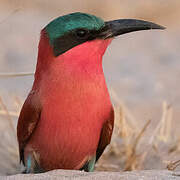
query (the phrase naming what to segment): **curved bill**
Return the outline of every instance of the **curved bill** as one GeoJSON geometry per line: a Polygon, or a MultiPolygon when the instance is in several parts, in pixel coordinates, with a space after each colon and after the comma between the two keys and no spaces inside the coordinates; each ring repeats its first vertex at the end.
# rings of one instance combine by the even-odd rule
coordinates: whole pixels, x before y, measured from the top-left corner
{"type": "Polygon", "coordinates": [[[137,31],[145,30],[158,29],[162,30],[166,28],[164,27],[159,25],[151,22],[141,20],[131,19],[121,19],[117,20],[109,21],[105,22],[105,27],[103,29],[105,30],[102,30],[101,37],[106,38],[104,39],[114,37],[119,35],[132,32],[137,31]]]}

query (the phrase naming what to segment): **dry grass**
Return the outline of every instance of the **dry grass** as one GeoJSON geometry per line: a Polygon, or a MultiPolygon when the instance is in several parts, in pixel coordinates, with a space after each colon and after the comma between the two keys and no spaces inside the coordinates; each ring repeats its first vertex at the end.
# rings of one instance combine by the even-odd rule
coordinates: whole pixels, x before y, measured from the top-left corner
{"type": "Polygon", "coordinates": [[[15,77],[24,76],[22,77],[27,76],[31,76],[35,74],[32,72],[19,72],[17,73],[1,73],[0,76],[1,78],[10,77],[15,77]]]}
{"type": "Polygon", "coordinates": [[[0,135],[1,139],[0,144],[0,175],[6,175],[13,174],[17,173],[20,167],[19,168],[18,157],[18,148],[16,139],[16,135],[15,122],[11,119],[14,117],[18,118],[20,106],[20,102],[19,98],[15,98],[17,99],[13,102],[17,105],[18,103],[17,109],[18,110],[13,112],[9,111],[5,104],[2,100],[1,96],[0,99],[0,122],[1,123],[0,125],[5,124],[5,128],[3,129],[0,129],[0,135]]]}
{"type": "MultiPolygon", "coordinates": [[[[180,164],[179,160],[172,163],[171,156],[173,153],[176,157],[179,152],[180,148],[180,138],[176,140],[172,140],[173,136],[172,127],[173,117],[172,119],[173,110],[172,106],[167,104],[166,102],[163,102],[162,107],[162,118],[153,130],[151,126],[153,120],[148,120],[141,129],[138,122],[130,112],[126,106],[120,101],[114,91],[111,90],[111,96],[116,99],[119,105],[115,107],[115,112],[116,116],[115,125],[112,141],[100,160],[96,166],[96,170],[115,171],[126,171],[133,170],[146,169],[148,162],[154,151],[159,157],[162,154],[165,154],[165,158],[160,157],[159,163],[155,159],[154,164],[158,163],[165,168],[164,162],[166,162],[168,170],[173,170],[180,164]],[[163,153],[162,152],[161,145],[167,145],[163,153]],[[173,144],[169,142],[175,142],[173,144]]],[[[14,99],[14,105],[17,111],[9,111],[2,99],[0,98],[0,123],[6,123],[7,125],[5,129],[1,130],[2,141],[0,141],[0,174],[13,174],[19,171],[18,160],[18,151],[16,137],[15,123],[13,118],[17,120],[22,104],[21,100],[17,96],[14,99]],[[4,133],[8,136],[3,136],[4,133]],[[6,121],[1,121],[2,119],[6,121]]]]}
{"type": "Polygon", "coordinates": [[[174,162],[170,162],[167,166],[167,169],[173,171],[179,166],[180,166],[180,160],[174,162]]]}
{"type": "MultiPolygon", "coordinates": [[[[173,134],[172,128],[173,118],[172,119],[173,110],[172,106],[167,104],[166,102],[162,102],[162,115],[161,119],[158,124],[154,127],[150,127],[152,120],[148,120],[143,127],[140,129],[136,119],[133,116],[127,109],[125,105],[121,103],[118,107],[115,108],[116,112],[116,116],[115,127],[113,136],[113,140],[108,149],[104,154],[103,157],[98,164],[97,167],[98,170],[108,170],[119,171],[120,169],[125,171],[134,170],[140,170],[147,169],[144,167],[150,166],[150,169],[154,169],[153,164],[159,164],[159,169],[163,169],[167,167],[169,170],[173,170],[180,164],[179,161],[172,162],[168,160],[172,158],[171,154],[174,153],[173,159],[179,155],[180,145],[180,140],[175,141],[173,134]],[[148,165],[150,159],[155,152],[156,158],[152,164],[148,165]],[[116,163],[112,165],[109,160],[110,159],[116,163]]],[[[111,96],[115,98],[118,102],[122,102],[118,98],[114,91],[111,91],[111,96]]]]}

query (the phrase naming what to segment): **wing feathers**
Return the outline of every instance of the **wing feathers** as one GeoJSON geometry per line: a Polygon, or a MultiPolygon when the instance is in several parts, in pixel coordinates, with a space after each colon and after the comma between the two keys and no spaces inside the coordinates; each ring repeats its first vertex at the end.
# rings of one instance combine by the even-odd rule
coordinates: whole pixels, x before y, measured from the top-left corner
{"type": "Polygon", "coordinates": [[[17,130],[17,134],[19,145],[20,161],[22,161],[24,165],[24,147],[26,146],[26,145],[33,132],[35,129],[40,118],[41,112],[41,106],[39,98],[37,93],[36,93],[32,91],[31,92],[26,99],[19,116],[17,130]]]}
{"type": "Polygon", "coordinates": [[[110,143],[113,129],[114,125],[114,110],[112,109],[109,120],[107,120],[103,126],[101,133],[101,134],[98,146],[96,153],[96,161],[98,161],[98,160],[104,151],[104,150],[109,143],[110,143]]]}

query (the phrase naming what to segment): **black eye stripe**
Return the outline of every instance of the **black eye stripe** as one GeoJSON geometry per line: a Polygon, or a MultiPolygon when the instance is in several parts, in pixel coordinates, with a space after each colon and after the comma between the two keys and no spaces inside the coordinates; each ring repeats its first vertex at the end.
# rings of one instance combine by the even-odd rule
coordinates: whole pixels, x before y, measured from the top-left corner
{"type": "Polygon", "coordinates": [[[103,39],[103,37],[101,37],[101,32],[105,30],[104,27],[98,30],[90,30],[81,28],[79,29],[75,29],[71,31],[66,33],[62,36],[54,40],[52,47],[53,48],[54,56],[56,57],[60,55],[74,47],[85,42],[98,38],[103,39]]]}
{"type": "Polygon", "coordinates": [[[54,54],[56,57],[72,48],[87,41],[88,41],[87,37],[78,37],[76,33],[72,32],[70,33],[68,33],[64,35],[59,38],[55,39],[53,43],[53,48],[54,54]]]}

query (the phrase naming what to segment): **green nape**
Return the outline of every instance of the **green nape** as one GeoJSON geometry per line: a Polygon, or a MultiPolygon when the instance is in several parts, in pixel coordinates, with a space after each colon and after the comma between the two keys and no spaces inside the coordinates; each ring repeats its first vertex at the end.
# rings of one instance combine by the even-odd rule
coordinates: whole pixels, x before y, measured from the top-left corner
{"type": "Polygon", "coordinates": [[[77,12],[75,13],[74,13],[59,17],[49,23],[45,28],[45,29],[48,34],[50,41],[51,44],[53,44],[54,40],[73,30],[73,29],[84,28],[90,30],[98,30],[103,27],[105,23],[104,22],[102,19],[93,15],[77,12]]]}

